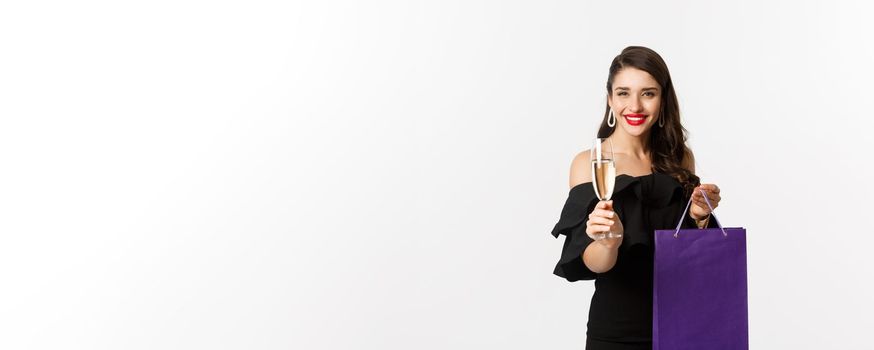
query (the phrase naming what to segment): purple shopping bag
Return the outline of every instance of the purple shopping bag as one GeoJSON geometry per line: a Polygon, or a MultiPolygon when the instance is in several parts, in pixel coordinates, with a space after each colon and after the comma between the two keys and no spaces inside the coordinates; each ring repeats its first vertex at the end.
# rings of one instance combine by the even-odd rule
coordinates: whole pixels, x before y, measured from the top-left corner
{"type": "MultiPolygon", "coordinates": [[[[748,318],[746,250],[746,232],[744,228],[724,228],[717,222],[719,228],[697,229],[680,229],[680,223],[675,230],[655,230],[655,243],[653,301],[653,350],[692,349],[696,350],[735,349],[748,349],[748,318]]],[[[689,208],[690,201],[681,217],[681,223],[689,208]]]]}

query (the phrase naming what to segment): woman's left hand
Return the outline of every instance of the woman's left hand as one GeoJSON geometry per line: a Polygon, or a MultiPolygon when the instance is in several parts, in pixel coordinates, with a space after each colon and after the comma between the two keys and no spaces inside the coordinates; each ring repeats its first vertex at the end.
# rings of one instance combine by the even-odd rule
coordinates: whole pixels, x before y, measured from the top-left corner
{"type": "Polygon", "coordinates": [[[690,214],[693,219],[701,220],[711,213],[710,206],[709,208],[704,198],[702,192],[706,193],[708,201],[714,210],[717,207],[721,199],[720,190],[715,184],[702,184],[695,188],[692,194],[692,204],[690,210],[690,214]]]}

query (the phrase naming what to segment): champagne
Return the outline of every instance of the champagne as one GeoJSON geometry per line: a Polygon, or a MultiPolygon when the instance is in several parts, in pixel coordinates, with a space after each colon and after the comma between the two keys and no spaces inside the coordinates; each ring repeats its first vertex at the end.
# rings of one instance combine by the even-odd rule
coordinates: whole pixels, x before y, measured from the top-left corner
{"type": "Polygon", "coordinates": [[[592,161],[592,173],[593,185],[595,192],[599,199],[604,200],[609,200],[612,195],[614,187],[616,175],[615,165],[613,159],[597,159],[592,161]]]}
{"type": "MultiPolygon", "coordinates": [[[[601,201],[609,201],[613,193],[616,175],[612,142],[608,139],[598,138],[594,140],[594,144],[591,150],[592,172],[592,182],[595,193],[601,201]]],[[[621,234],[612,232],[608,231],[597,233],[591,233],[590,237],[596,240],[608,238],[622,238],[621,234]]]]}

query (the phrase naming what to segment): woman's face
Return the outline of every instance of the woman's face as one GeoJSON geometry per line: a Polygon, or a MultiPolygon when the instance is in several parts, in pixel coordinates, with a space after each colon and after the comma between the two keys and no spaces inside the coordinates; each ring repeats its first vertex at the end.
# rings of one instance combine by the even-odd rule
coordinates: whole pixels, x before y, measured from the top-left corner
{"type": "Polygon", "coordinates": [[[611,92],[608,98],[608,104],[612,109],[617,120],[617,125],[628,134],[635,136],[645,135],[656,122],[659,115],[662,91],[657,81],[648,73],[642,70],[630,67],[626,67],[620,70],[614,78],[611,92]]]}

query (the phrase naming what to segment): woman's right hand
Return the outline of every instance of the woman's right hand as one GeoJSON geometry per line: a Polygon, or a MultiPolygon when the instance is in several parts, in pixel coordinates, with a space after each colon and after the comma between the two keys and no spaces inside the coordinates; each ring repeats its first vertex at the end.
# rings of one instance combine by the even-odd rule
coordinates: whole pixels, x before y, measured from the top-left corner
{"type": "MultiPolygon", "coordinates": [[[[613,209],[613,200],[609,201],[600,201],[589,215],[589,219],[586,223],[586,232],[589,237],[594,239],[593,234],[602,234],[609,231],[610,232],[624,236],[624,228],[620,219],[613,209]]],[[[596,241],[608,248],[617,248],[622,242],[622,237],[617,238],[610,238],[596,239],[596,241]]]]}

